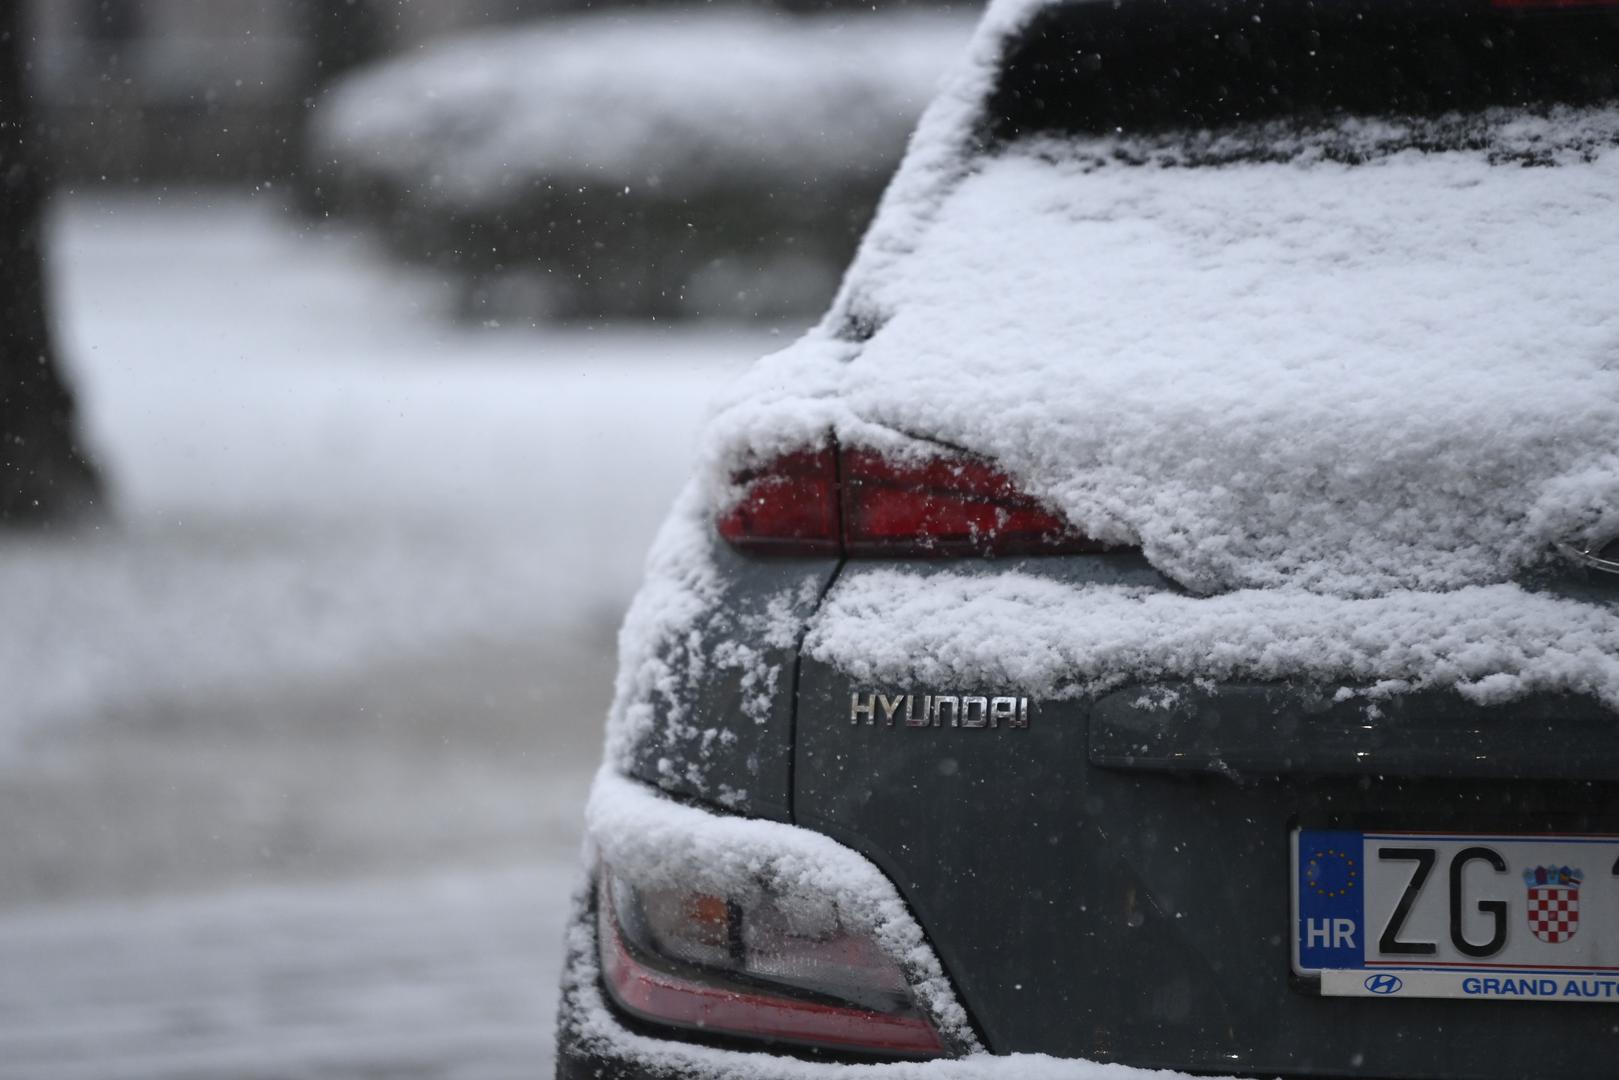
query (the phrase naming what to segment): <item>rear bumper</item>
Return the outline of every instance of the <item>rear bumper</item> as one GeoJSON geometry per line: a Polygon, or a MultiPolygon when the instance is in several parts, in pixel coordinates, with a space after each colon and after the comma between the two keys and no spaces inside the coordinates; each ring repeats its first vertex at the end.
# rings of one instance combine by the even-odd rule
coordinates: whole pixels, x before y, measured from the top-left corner
{"type": "MultiPolygon", "coordinates": [[[[854,1062],[713,1045],[647,1027],[623,1016],[605,993],[600,971],[594,884],[585,881],[575,894],[568,926],[556,1032],[558,1080],[891,1080],[1173,1080],[1186,1074],[1035,1054],[990,1054],[979,1051],[963,1052],[963,1056],[920,1062],[854,1062]]],[[[610,777],[598,777],[598,785],[618,786],[616,806],[635,792],[664,805],[665,816],[675,819],[704,812],[661,799],[642,788],[610,777]]],[[[836,847],[814,833],[767,822],[757,822],[779,846],[787,847],[788,832],[803,832],[813,847],[836,847]]],[[[593,832],[622,832],[624,825],[637,823],[633,813],[620,822],[599,811],[592,814],[593,832]]],[[[949,1041],[968,1048],[974,1040],[957,1036],[949,1041]]],[[[744,826],[755,824],[742,819],[725,819],[744,826]]],[[[695,853],[681,852],[687,860],[695,853]]]]}
{"type": "MultiPolygon", "coordinates": [[[[1081,872],[1053,857],[1048,845],[1025,851],[1016,845],[1043,840],[1050,830],[1025,830],[1039,806],[1015,815],[993,849],[1007,859],[1004,872],[925,883],[903,900],[892,888],[905,874],[883,874],[854,849],[863,836],[839,837],[836,823],[817,829],[712,813],[668,799],[637,783],[604,772],[591,803],[591,834],[609,865],[644,860],[706,874],[725,864],[757,874],[757,860],[794,852],[793,863],[841,870],[815,878],[890,896],[885,909],[909,926],[918,914],[932,930],[932,942],[914,938],[916,952],[979,941],[950,919],[999,909],[1019,916],[997,922],[990,956],[959,952],[944,993],[965,1026],[956,998],[965,972],[1040,989],[1026,998],[1025,1012],[1047,1009],[1041,1030],[1068,1037],[1077,1016],[1106,1007],[1160,1033],[1159,1045],[995,1054],[979,1052],[925,1063],[851,1063],[710,1045],[624,1020],[602,991],[590,893],[581,891],[571,920],[557,1036],[559,1077],[770,1080],[949,1078],[953,1080],[1118,1080],[1185,1075],[1146,1068],[1192,1060],[1201,1075],[1487,1077],[1537,1075],[1540,1069],[1519,1064],[1551,1053],[1560,1077],[1612,1077],[1613,1006],[1431,1002],[1328,1001],[1297,994],[1277,984],[1274,967],[1286,963],[1276,891],[1253,919],[1220,902],[1225,888],[1278,877],[1263,868],[1285,859],[1285,831],[1254,827],[1298,802],[1298,792],[1235,785],[1221,776],[1195,782],[1089,768],[1082,782],[1046,788],[1075,797],[1106,795],[1098,810],[1133,824],[1083,845],[1090,858],[1109,860],[1144,914],[1136,923],[1112,924],[1125,911],[1102,894],[1062,906],[1104,931],[1079,941],[1099,962],[1085,965],[1063,920],[1027,918],[1028,898],[984,903],[983,889],[1036,885],[1050,897],[1062,882],[1040,877],[1050,869],[1069,882],[1113,884],[1107,875],[1081,872]],[[1163,979],[1142,978],[1142,971],[1184,972],[1152,958],[1199,964],[1210,954],[1224,963],[1177,1007],[1133,1009],[1130,994],[1151,1005],[1163,979]],[[1245,1055],[1230,991],[1246,988],[1269,1013],[1277,1042],[1245,1055]],[[1331,1037],[1372,1047],[1364,1062],[1295,1050],[1299,1033],[1300,1028],[1318,1044],[1331,1037]],[[1183,853],[1233,849],[1224,832],[1248,838],[1224,874],[1183,853]],[[1176,868],[1200,877],[1200,892],[1165,876],[1176,868]],[[1244,935],[1263,935],[1252,950],[1224,948],[1244,935]],[[1201,924],[1216,916],[1226,923],[1223,935],[1201,933],[1201,924]],[[1112,999],[1081,993],[1105,981],[1112,999]],[[1196,826],[1213,832],[1189,843],[1184,833],[1196,826]],[[1182,895],[1196,901],[1173,907],[1164,898],[1182,895]],[[1037,972],[1030,956],[1051,962],[1037,972]]],[[[937,767],[908,778],[874,749],[854,758],[892,781],[870,790],[876,813],[905,823],[905,809],[878,796],[937,787],[937,767]]],[[[1340,781],[1316,783],[1317,794],[1393,808],[1403,795],[1340,781]]],[[[985,789],[1005,805],[1015,792],[1038,792],[1041,786],[1014,775],[985,789]]],[[[995,757],[952,751],[954,778],[995,757]]],[[[957,865],[990,848],[980,844],[953,852],[957,865]]],[[[924,853],[911,867],[939,869],[949,862],[924,853]]],[[[1075,735],[1045,723],[1023,734],[1075,735]]],[[[975,809],[975,788],[950,804],[975,809]]],[[[934,801],[922,807],[937,823],[945,809],[934,801]]],[[[1600,788],[1581,797],[1608,806],[1600,788]]],[[[900,835],[927,837],[920,823],[900,835]]],[[[950,750],[941,740],[915,744],[950,750]]]]}

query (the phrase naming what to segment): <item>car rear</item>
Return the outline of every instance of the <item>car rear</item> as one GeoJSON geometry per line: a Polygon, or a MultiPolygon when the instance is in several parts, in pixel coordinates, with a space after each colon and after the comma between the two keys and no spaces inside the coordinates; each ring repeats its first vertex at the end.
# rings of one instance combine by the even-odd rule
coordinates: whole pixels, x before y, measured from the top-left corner
{"type": "Polygon", "coordinates": [[[1597,546],[1613,531],[1612,305],[1603,298],[1619,84],[1619,23],[1605,4],[1363,2],[1335,5],[1083,3],[990,11],[978,56],[923,124],[958,133],[955,158],[919,139],[835,309],[819,330],[741,385],[715,424],[707,473],[670,517],[622,641],[625,660],[596,811],[596,888],[582,898],[563,1020],[563,1075],[807,1075],[837,1066],[899,1075],[941,1056],[964,1076],[1087,1075],[1086,1061],[1237,1075],[1438,1077],[1609,1076],[1619,1041],[1619,630],[1612,611],[1619,578],[1562,560],[1553,541],[1597,546]],[[1087,246],[1057,266],[1043,244],[1065,228],[1087,246]]]}

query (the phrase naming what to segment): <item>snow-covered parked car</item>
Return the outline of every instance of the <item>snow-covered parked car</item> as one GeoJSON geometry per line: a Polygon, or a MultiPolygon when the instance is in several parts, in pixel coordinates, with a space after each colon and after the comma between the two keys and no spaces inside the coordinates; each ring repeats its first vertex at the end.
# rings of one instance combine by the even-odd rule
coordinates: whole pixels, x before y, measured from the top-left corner
{"type": "Polygon", "coordinates": [[[706,7],[612,12],[540,20],[524,27],[474,34],[358,72],[335,87],[315,114],[309,144],[310,164],[331,202],[373,218],[395,251],[455,271],[467,284],[469,310],[529,307],[564,315],[752,315],[817,310],[826,304],[917,119],[972,27],[963,15],[932,11],[796,16],[706,7]]]}
{"type": "Polygon", "coordinates": [[[1243,1077],[1613,1077],[1619,1054],[1619,575],[1619,299],[1619,14],[1534,0],[1001,2],[989,8],[965,62],[927,113],[831,311],[816,329],[732,386],[707,432],[703,465],[665,524],[625,627],[605,761],[588,810],[591,880],[572,928],[559,1031],[562,1077],[1093,1077],[1102,1062],[1243,1077]]]}

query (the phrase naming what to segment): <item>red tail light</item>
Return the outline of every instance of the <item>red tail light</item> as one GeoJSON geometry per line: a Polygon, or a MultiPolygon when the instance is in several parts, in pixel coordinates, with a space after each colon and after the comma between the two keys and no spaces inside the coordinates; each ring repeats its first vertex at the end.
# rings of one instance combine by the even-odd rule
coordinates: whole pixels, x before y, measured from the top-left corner
{"type": "Polygon", "coordinates": [[[1013,481],[982,458],[947,451],[921,462],[895,461],[869,450],[827,450],[794,453],[736,478],[744,494],[719,520],[719,534],[740,549],[761,553],[944,556],[979,556],[1074,553],[1104,550],[1104,546],[1083,536],[1057,514],[1018,490],[1013,481]]]}
{"type": "Polygon", "coordinates": [[[1097,546],[1074,531],[1063,519],[1018,490],[1011,479],[982,460],[964,455],[934,458],[922,463],[894,463],[871,451],[847,451],[843,456],[842,484],[843,540],[848,554],[1001,555],[1098,550],[1097,546]]]}
{"type": "Polygon", "coordinates": [[[797,452],[777,459],[767,467],[737,475],[736,482],[744,489],[740,498],[717,522],[720,535],[742,550],[783,555],[810,555],[836,553],[839,547],[837,492],[837,464],[831,447],[822,450],[797,452]]]}

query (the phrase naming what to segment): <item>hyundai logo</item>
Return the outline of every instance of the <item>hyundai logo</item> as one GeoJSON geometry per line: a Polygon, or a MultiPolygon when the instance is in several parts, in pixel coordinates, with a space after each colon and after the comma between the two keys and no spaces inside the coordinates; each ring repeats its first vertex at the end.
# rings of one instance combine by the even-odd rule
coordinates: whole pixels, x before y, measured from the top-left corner
{"type": "Polygon", "coordinates": [[[1379,995],[1391,995],[1399,992],[1403,987],[1403,981],[1395,975],[1383,973],[1370,976],[1364,980],[1364,986],[1369,992],[1379,995]]]}

